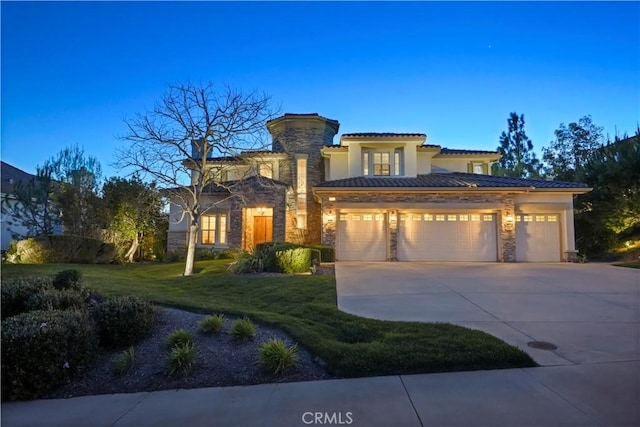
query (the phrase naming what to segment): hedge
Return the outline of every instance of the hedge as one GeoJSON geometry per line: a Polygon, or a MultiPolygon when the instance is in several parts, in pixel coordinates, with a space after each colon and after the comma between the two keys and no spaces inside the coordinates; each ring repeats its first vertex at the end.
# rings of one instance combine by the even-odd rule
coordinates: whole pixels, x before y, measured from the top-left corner
{"type": "Polygon", "coordinates": [[[32,238],[19,241],[7,250],[7,261],[13,263],[31,264],[54,263],[110,263],[114,261],[117,252],[115,244],[105,243],[97,239],[83,237],[62,235],[51,235],[32,238]]]}

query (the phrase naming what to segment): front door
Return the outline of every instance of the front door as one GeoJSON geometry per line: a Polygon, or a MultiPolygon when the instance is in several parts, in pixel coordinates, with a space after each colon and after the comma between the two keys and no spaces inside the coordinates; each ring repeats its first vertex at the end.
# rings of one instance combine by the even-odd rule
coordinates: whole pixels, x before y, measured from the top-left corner
{"type": "Polygon", "coordinates": [[[253,233],[253,242],[254,246],[260,243],[272,241],[272,222],[273,218],[269,216],[254,216],[253,233]]]}

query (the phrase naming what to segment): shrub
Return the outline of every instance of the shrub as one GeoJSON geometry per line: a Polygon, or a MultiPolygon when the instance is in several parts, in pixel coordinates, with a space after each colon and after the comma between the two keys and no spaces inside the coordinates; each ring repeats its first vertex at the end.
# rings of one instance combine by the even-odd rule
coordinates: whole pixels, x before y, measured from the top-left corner
{"type": "Polygon", "coordinates": [[[1,288],[1,316],[3,320],[9,317],[23,313],[28,311],[27,302],[34,295],[38,294],[46,289],[51,289],[52,286],[49,278],[41,277],[31,277],[22,279],[15,279],[2,283],[1,288]]]}
{"type": "Polygon", "coordinates": [[[292,346],[288,346],[283,340],[271,338],[259,347],[259,361],[262,366],[270,371],[274,374],[280,373],[294,366],[297,362],[297,343],[292,346]]]}
{"type": "Polygon", "coordinates": [[[218,259],[233,259],[234,257],[235,251],[231,250],[222,250],[218,255],[218,259]]]}
{"type": "Polygon", "coordinates": [[[277,263],[277,271],[288,274],[302,273],[311,271],[315,264],[315,263],[320,261],[320,250],[303,247],[291,248],[275,252],[277,263]]]}
{"type": "Polygon", "coordinates": [[[60,309],[58,310],[77,309],[86,309],[88,293],[86,291],[71,289],[55,290],[57,289],[45,289],[30,296],[25,305],[27,311],[60,309]]]}
{"type": "Polygon", "coordinates": [[[128,350],[124,350],[123,352],[119,354],[114,357],[112,362],[113,366],[113,372],[117,375],[123,375],[127,373],[133,366],[135,362],[135,350],[132,345],[128,350]]]}
{"type": "Polygon", "coordinates": [[[168,356],[167,363],[167,369],[170,376],[176,373],[181,373],[185,375],[194,367],[197,354],[196,346],[192,343],[187,343],[175,346],[171,350],[168,356]]]}
{"type": "Polygon", "coordinates": [[[2,390],[3,398],[12,400],[37,398],[41,395],[73,377],[79,367],[87,364],[96,355],[97,341],[92,323],[85,313],[77,311],[33,311],[12,317],[2,322],[2,390]]]}
{"type": "Polygon", "coordinates": [[[184,250],[171,250],[173,251],[168,251],[165,258],[166,262],[177,262],[182,261],[186,259],[186,254],[184,250]]]}
{"type": "Polygon", "coordinates": [[[320,251],[320,261],[323,262],[335,262],[335,250],[336,249],[331,246],[325,245],[310,245],[307,247],[314,249],[316,249],[320,251]]]}
{"type": "Polygon", "coordinates": [[[79,270],[73,269],[69,269],[67,270],[63,270],[57,273],[54,277],[52,283],[54,287],[59,290],[62,289],[72,289],[81,290],[82,274],[79,270]]]}
{"type": "Polygon", "coordinates": [[[147,302],[135,297],[114,297],[106,300],[97,306],[94,312],[101,344],[108,348],[114,348],[127,346],[135,344],[150,333],[155,320],[155,309],[147,302]]]}
{"type": "Polygon", "coordinates": [[[222,330],[224,326],[226,320],[224,314],[217,314],[206,317],[199,322],[199,326],[200,330],[204,333],[208,333],[219,334],[222,330]]]}
{"type": "Polygon", "coordinates": [[[215,250],[206,248],[196,248],[195,256],[195,260],[213,260],[218,259],[218,254],[215,250]]]}
{"type": "Polygon", "coordinates": [[[252,321],[246,317],[244,318],[235,320],[232,324],[230,329],[230,333],[235,339],[240,340],[251,340],[255,338],[256,332],[256,328],[252,321]]]}
{"type": "Polygon", "coordinates": [[[264,271],[264,254],[261,252],[255,251],[252,253],[244,251],[239,251],[235,257],[235,261],[231,265],[231,270],[236,274],[244,274],[251,273],[260,272],[264,271]]]}
{"type": "Polygon", "coordinates": [[[169,335],[165,342],[165,346],[170,349],[177,346],[182,346],[186,344],[194,344],[195,339],[195,335],[190,331],[183,328],[176,330],[169,335]]]}
{"type": "Polygon", "coordinates": [[[19,263],[35,264],[50,263],[90,263],[99,262],[108,263],[112,262],[116,252],[115,245],[105,243],[97,239],[83,237],[64,235],[49,235],[17,241],[15,251],[11,256],[10,262],[19,263]]]}

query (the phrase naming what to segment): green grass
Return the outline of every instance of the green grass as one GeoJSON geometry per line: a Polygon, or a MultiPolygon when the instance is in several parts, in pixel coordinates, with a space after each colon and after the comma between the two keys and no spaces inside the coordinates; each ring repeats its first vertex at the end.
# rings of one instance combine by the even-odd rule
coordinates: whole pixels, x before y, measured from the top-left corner
{"type": "Polygon", "coordinates": [[[640,261],[636,261],[638,262],[627,262],[616,264],[614,264],[615,266],[633,268],[640,269],[640,261]]]}
{"type": "Polygon", "coordinates": [[[42,275],[52,276],[60,270],[74,268],[82,272],[87,287],[108,296],[135,295],[159,304],[205,313],[217,312],[243,317],[275,326],[286,332],[324,362],[332,374],[347,377],[535,366],[533,360],[525,353],[485,333],[445,323],[392,322],[361,318],[337,310],[334,278],[329,276],[286,276],[249,278],[231,274],[225,268],[226,260],[196,262],[198,274],[188,277],[181,276],[183,263],[126,265],[3,265],[2,278],[42,275]]]}

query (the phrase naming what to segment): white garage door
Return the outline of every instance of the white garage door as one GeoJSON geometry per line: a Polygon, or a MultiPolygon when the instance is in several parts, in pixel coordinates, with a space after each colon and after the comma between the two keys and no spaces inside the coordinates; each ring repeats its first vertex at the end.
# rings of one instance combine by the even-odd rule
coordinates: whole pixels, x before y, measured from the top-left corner
{"type": "Polygon", "coordinates": [[[380,213],[366,212],[359,212],[355,213],[343,213],[339,214],[337,249],[336,259],[343,261],[382,261],[386,260],[386,238],[385,215],[380,213]]]}
{"type": "Polygon", "coordinates": [[[559,214],[540,213],[536,214],[516,214],[516,261],[556,262],[561,260],[560,247],[560,237],[559,214]]]}
{"type": "Polygon", "coordinates": [[[496,220],[493,214],[453,213],[409,213],[400,215],[398,235],[398,260],[403,261],[497,261],[496,231],[496,220]]]}

